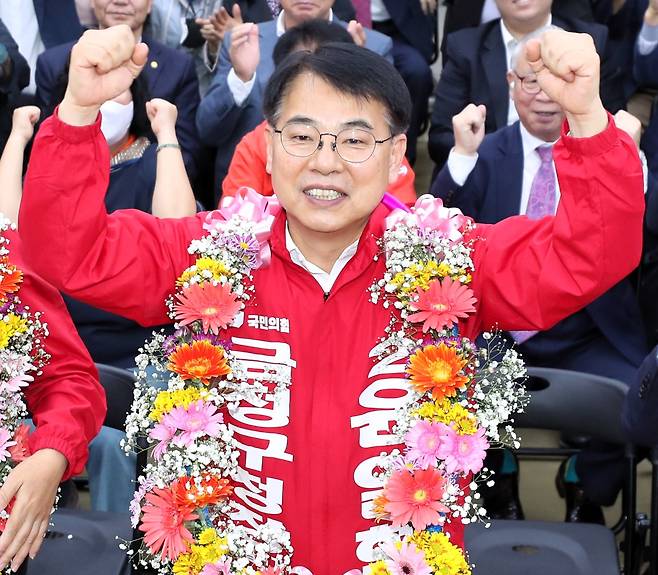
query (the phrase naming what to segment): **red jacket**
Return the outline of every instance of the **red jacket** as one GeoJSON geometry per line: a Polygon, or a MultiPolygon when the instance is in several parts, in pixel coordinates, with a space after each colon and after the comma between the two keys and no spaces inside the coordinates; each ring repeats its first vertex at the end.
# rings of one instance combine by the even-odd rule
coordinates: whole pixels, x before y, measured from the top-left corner
{"type": "MultiPolygon", "coordinates": [[[[271,177],[266,170],[266,146],[265,133],[268,122],[264,121],[253,130],[245,135],[236,147],[228,172],[222,183],[222,197],[234,196],[239,188],[243,186],[250,187],[262,195],[269,196],[273,194],[271,177]]],[[[411,205],[416,201],[416,193],[414,185],[415,175],[406,158],[404,157],[397,180],[389,186],[387,191],[404,203],[411,205]]]]}
{"type": "Polygon", "coordinates": [[[81,472],[88,458],[88,444],[97,434],[103,422],[106,411],[105,394],[98,381],[98,373],[72,322],[59,292],[33,273],[22,257],[19,236],[14,232],[8,231],[4,234],[10,241],[9,261],[23,272],[23,278],[18,295],[23,304],[30,307],[31,313],[42,312],[41,320],[47,324],[49,334],[45,341],[45,348],[51,358],[43,373],[25,388],[26,401],[36,427],[29,440],[30,449],[32,453],[40,449],[51,448],[61,452],[69,462],[63,480],[81,472]]]}
{"type": "MultiPolygon", "coordinates": [[[[371,472],[387,442],[393,411],[406,387],[404,357],[387,366],[369,355],[388,323],[389,311],[369,302],[367,287],[384,273],[384,259],[373,260],[387,208],[378,206],[364,231],[357,252],[339,276],[327,300],[314,277],[293,263],[285,246],[285,212],[276,220],[270,242],[273,255],[270,267],[254,272],[258,306],[246,308],[242,326],[230,330],[234,351],[256,372],[273,363],[290,367],[293,379],[290,394],[281,405],[244,406],[231,424],[241,445],[242,484],[234,491],[246,522],[283,521],[291,533],[296,555],[293,564],[307,567],[316,575],[340,575],[372,559],[372,547],[387,528],[364,518],[381,483],[371,472]]],[[[475,271],[472,287],[479,302],[478,313],[461,326],[461,334],[472,337],[497,323],[501,329],[546,329],[599,295],[636,267],[640,253],[643,201],[641,168],[635,146],[611,121],[607,131],[583,141],[565,137],[554,148],[562,196],[557,216],[534,221],[518,216],[491,226],[477,226],[474,256],[475,271]]],[[[166,321],[165,297],[173,290],[177,276],[194,261],[186,249],[191,239],[201,236],[204,214],[178,220],[163,220],[132,210],[107,215],[102,201],[108,178],[107,147],[97,124],[78,128],[67,126],[54,117],[44,122],[34,146],[21,209],[21,223],[31,255],[42,273],[72,296],[151,325],[166,321]]],[[[460,527],[449,527],[461,541],[460,527]]]]}

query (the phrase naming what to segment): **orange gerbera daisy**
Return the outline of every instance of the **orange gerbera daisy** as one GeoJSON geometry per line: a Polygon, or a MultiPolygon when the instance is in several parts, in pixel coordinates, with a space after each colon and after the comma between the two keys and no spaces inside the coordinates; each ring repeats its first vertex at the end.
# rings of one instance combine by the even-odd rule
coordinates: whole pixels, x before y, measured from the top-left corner
{"type": "Polygon", "coordinates": [[[233,492],[233,487],[229,485],[229,480],[214,475],[208,474],[203,477],[199,483],[194,482],[192,479],[185,477],[178,479],[174,487],[176,501],[180,507],[201,508],[209,505],[213,505],[227,498],[233,492]]]}
{"type": "Polygon", "coordinates": [[[230,371],[222,348],[211,343],[207,340],[199,340],[189,344],[183,344],[170,354],[169,359],[168,369],[180,375],[183,379],[190,380],[198,379],[205,385],[209,384],[210,379],[227,375],[230,371]]]}
{"type": "Polygon", "coordinates": [[[411,356],[409,366],[407,370],[413,385],[416,390],[421,393],[431,390],[433,399],[439,401],[447,397],[452,397],[456,395],[456,390],[464,386],[468,381],[468,377],[462,374],[461,371],[468,361],[464,358],[453,348],[442,343],[438,345],[429,345],[417,351],[411,356]]]}
{"type": "Polygon", "coordinates": [[[22,272],[18,270],[15,266],[9,264],[6,258],[0,258],[0,301],[6,300],[8,294],[18,291],[18,287],[22,280],[22,272]]]}
{"type": "Polygon", "coordinates": [[[386,509],[386,505],[388,504],[388,500],[383,493],[374,498],[373,503],[373,514],[374,512],[376,523],[389,518],[390,516],[389,512],[386,509]]]}

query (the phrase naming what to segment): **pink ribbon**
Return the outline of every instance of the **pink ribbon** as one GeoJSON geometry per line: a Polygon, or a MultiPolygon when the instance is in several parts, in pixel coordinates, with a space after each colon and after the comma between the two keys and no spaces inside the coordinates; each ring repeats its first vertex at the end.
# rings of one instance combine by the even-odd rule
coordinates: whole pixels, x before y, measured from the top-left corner
{"type": "Polygon", "coordinates": [[[208,213],[203,226],[205,230],[210,231],[221,230],[226,222],[234,216],[238,216],[243,219],[254,223],[253,232],[259,244],[259,254],[257,267],[267,267],[271,260],[271,251],[268,243],[274,221],[281,208],[280,204],[276,196],[262,196],[253,189],[243,186],[237,190],[236,196],[223,198],[218,209],[208,213]]]}
{"type": "Polygon", "coordinates": [[[441,199],[426,194],[418,198],[410,213],[401,209],[394,209],[385,221],[387,229],[391,229],[400,222],[407,225],[436,231],[453,242],[457,242],[463,237],[462,230],[465,225],[470,222],[471,218],[464,216],[458,208],[445,208],[441,199]]]}

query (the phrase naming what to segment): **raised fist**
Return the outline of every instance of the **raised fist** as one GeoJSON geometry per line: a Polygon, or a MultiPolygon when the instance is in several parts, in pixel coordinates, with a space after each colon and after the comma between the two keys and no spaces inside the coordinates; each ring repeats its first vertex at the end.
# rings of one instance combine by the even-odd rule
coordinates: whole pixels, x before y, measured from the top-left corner
{"type": "Polygon", "coordinates": [[[455,141],[455,152],[464,155],[472,156],[476,153],[484,137],[485,133],[486,107],[483,105],[477,105],[470,103],[461,112],[452,118],[453,130],[455,141]]]}
{"type": "Polygon", "coordinates": [[[151,128],[159,143],[172,143],[176,142],[176,136],[175,127],[177,116],[177,109],[175,105],[163,99],[155,98],[146,103],[146,110],[148,118],[150,122],[151,128]]]}
{"type": "Polygon", "coordinates": [[[40,116],[40,109],[35,106],[24,106],[15,109],[13,113],[11,135],[13,137],[19,138],[22,144],[26,145],[32,137],[34,133],[34,127],[40,116]]]}

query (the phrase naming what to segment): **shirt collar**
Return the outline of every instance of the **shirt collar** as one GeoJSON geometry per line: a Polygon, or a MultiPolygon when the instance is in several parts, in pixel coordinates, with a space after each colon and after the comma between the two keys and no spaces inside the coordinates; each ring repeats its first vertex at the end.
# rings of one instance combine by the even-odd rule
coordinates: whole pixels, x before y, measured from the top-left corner
{"type": "Polygon", "coordinates": [[[549,145],[554,145],[557,140],[551,142],[547,142],[529,133],[528,131],[520,121],[519,123],[522,143],[523,153],[523,157],[526,158],[530,155],[534,153],[537,147],[549,145]]]}
{"type": "MultiPolygon", "coordinates": [[[[500,21],[500,25],[503,42],[506,48],[510,50],[515,46],[518,41],[511,33],[504,23],[503,19],[501,17],[500,21]]],[[[546,26],[550,26],[552,23],[552,14],[549,13],[548,19],[546,23],[542,27],[546,26]]]]}
{"type": "Polygon", "coordinates": [[[331,275],[336,267],[341,265],[341,269],[347,261],[349,261],[356,253],[359,241],[358,239],[348,246],[344,250],[336,261],[331,272],[326,272],[316,265],[306,259],[295,243],[289,231],[288,223],[286,221],[285,234],[286,248],[290,255],[291,260],[296,264],[302,267],[313,274],[324,274],[331,275]]]}
{"type": "MultiPolygon", "coordinates": [[[[286,32],[284,20],[284,15],[285,11],[282,9],[277,18],[276,29],[277,37],[282,36],[286,32]]],[[[333,11],[334,10],[330,9],[328,21],[333,23],[333,11]]]]}

